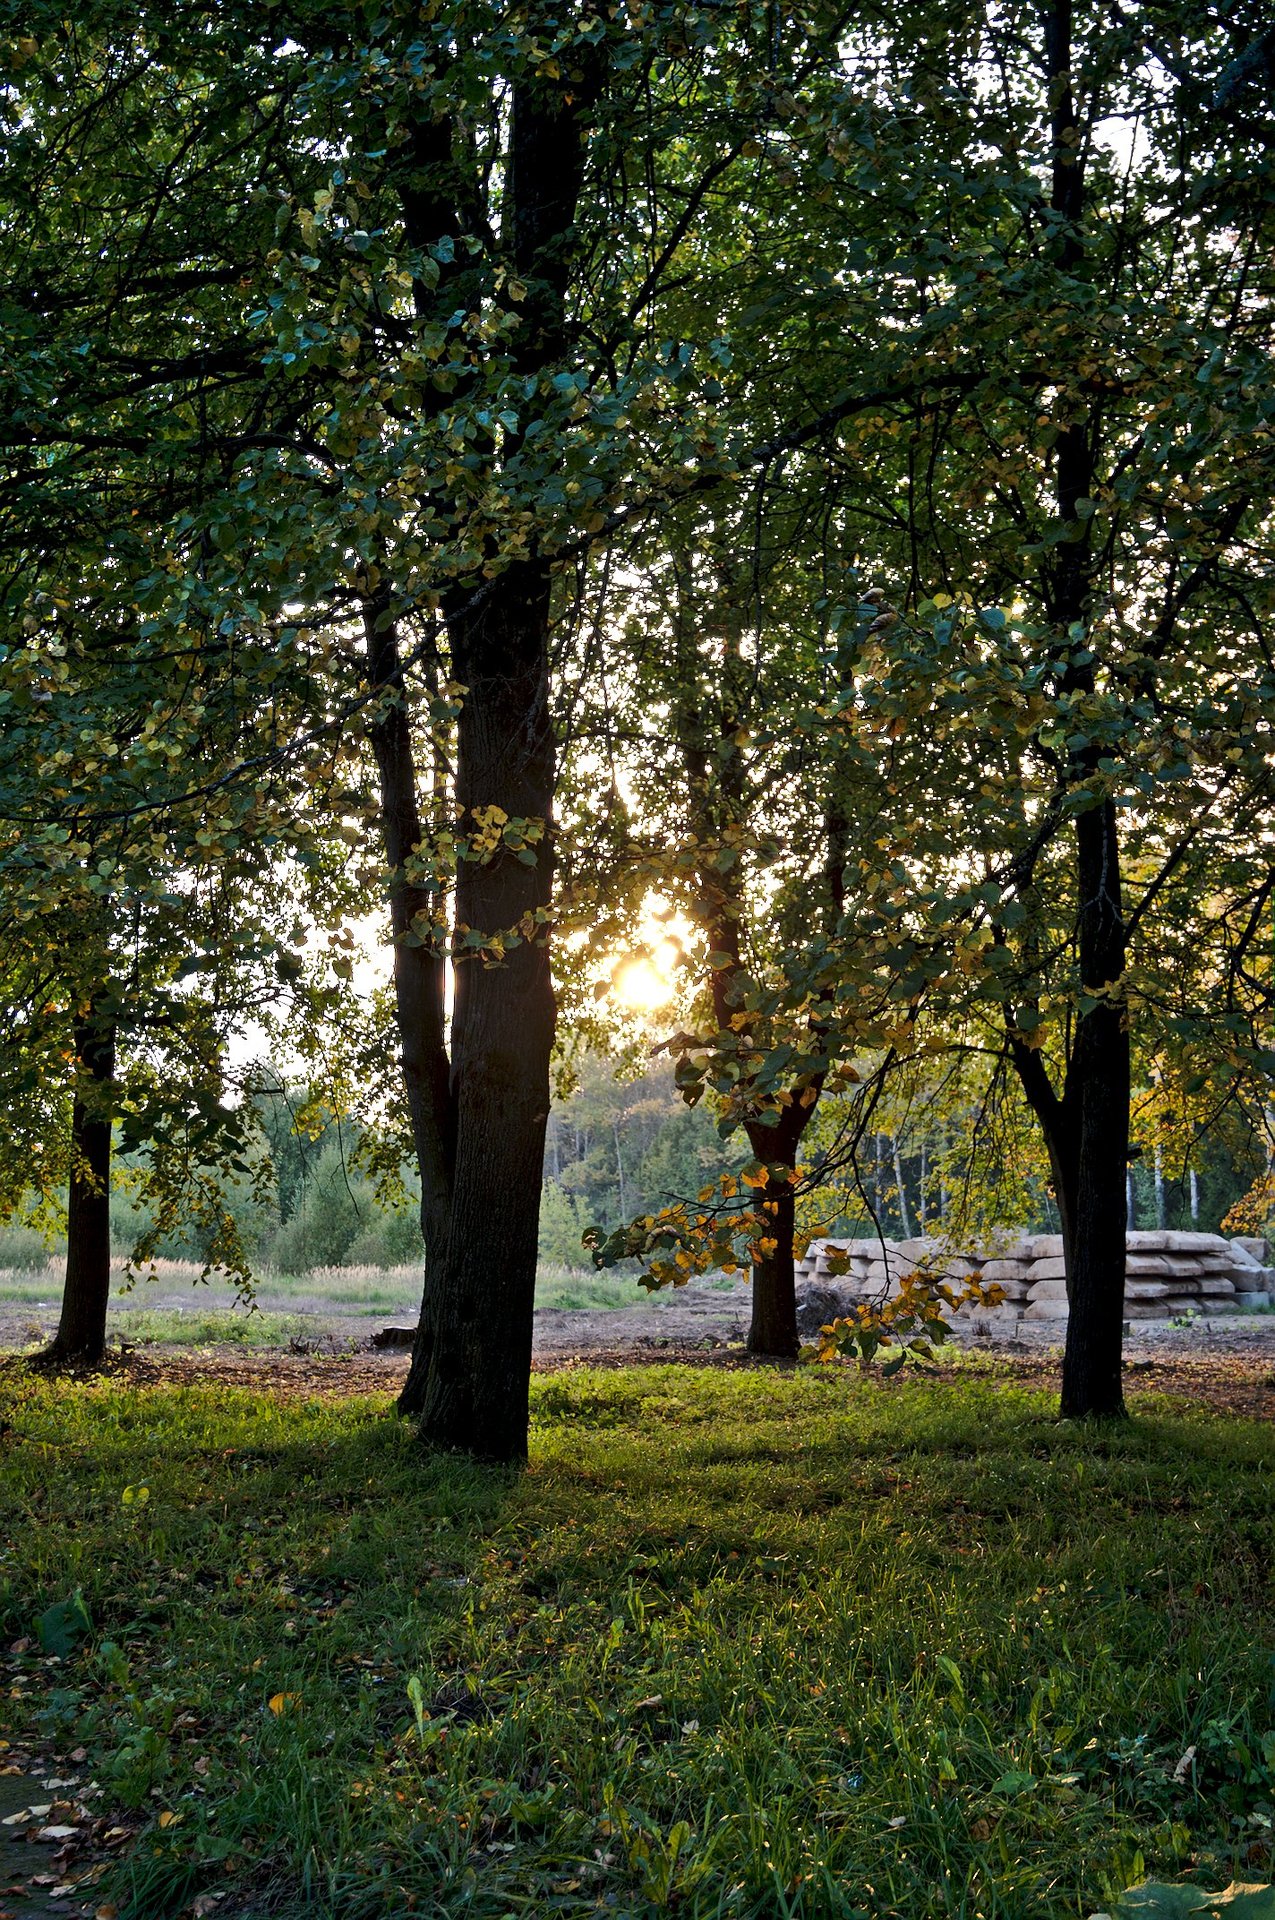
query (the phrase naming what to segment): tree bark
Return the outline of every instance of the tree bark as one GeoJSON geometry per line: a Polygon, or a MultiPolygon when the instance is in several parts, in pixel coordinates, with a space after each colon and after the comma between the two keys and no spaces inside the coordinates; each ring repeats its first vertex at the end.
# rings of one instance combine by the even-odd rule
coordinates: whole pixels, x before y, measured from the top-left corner
{"type": "Polygon", "coordinates": [[[449,1220],[455,1146],[455,1122],[445,1024],[446,955],[448,932],[437,894],[424,886],[419,868],[424,840],[406,688],[389,591],[385,587],[371,596],[363,609],[368,683],[382,695],[369,732],[380,783],[382,837],[388,868],[396,1015],[400,1038],[400,1061],[421,1182],[420,1216],[425,1256],[425,1272],[412,1372],[428,1365],[433,1339],[435,1282],[441,1271],[449,1220]]]}
{"type": "Polygon", "coordinates": [[[1115,807],[1108,799],[1076,818],[1077,874],[1080,891],[1079,957],[1082,988],[1098,1001],[1078,1022],[1064,1099],[1076,1114],[1075,1191],[1069,1226],[1064,1225],[1070,1304],[1060,1406],[1064,1417],[1123,1415],[1122,1358],[1127,1217],[1126,1191],[1131,1093],[1130,1047],[1125,1008],[1119,989],[1126,960],[1115,807]]]}
{"type": "MultiPolygon", "coordinates": [[[[752,1309],[747,1344],[748,1352],[774,1358],[796,1358],[800,1346],[796,1315],[794,1242],[795,1198],[790,1182],[769,1178],[761,1201],[775,1249],[754,1259],[752,1270],[752,1309]]],[[[772,1154],[770,1164],[776,1164],[772,1154]]]]}
{"type": "Polygon", "coordinates": [[[548,912],[551,892],[551,817],[555,764],[548,696],[549,569],[534,560],[509,567],[479,606],[456,615],[451,631],[456,678],[467,688],[459,720],[457,798],[463,833],[477,834],[486,809],[497,805],[508,818],[544,824],[530,865],[505,847],[461,861],[456,877],[457,935],[503,936],[506,950],[461,949],[457,962],[451,1053],[456,1145],[448,1220],[428,1346],[419,1343],[399,1406],[418,1415],[423,1439],[501,1461],[525,1458],[540,1196],[556,1008],[549,966],[548,912]]]}
{"type": "Polygon", "coordinates": [[[46,1357],[52,1361],[96,1364],[104,1357],[110,1282],[110,1185],[112,1129],[111,1086],[114,1078],[116,1034],[113,1022],[95,1020],[92,1015],[75,1030],[77,1087],[73,1102],[71,1126],[72,1159],[67,1222],[67,1258],[59,1328],[46,1357]]]}
{"type": "MultiPolygon", "coordinates": [[[[1060,1214],[1070,1304],[1060,1393],[1063,1417],[1123,1415],[1121,1376],[1127,1218],[1126,1182],[1130,1113],[1130,1048],[1122,990],[1126,948],[1116,811],[1108,795],[1088,797],[1075,819],[1074,866],[1077,897],[1076,947],[1080,992],[1090,1004],[1077,1018],[1061,1099],[1054,1091],[1039,1053],[1011,1040],[1014,1063],[1048,1144],[1060,1214]]],[[[1090,620],[1094,561],[1082,507],[1094,488],[1097,424],[1093,418],[1064,426],[1054,444],[1057,512],[1070,531],[1046,567],[1043,584],[1048,615],[1059,634],[1057,657],[1061,692],[1072,697],[1092,695],[1096,686],[1092,652],[1076,643],[1090,620]]],[[[1057,238],[1051,243],[1060,273],[1078,274],[1084,262],[1085,167],[1072,86],[1072,0],[1053,0],[1043,19],[1051,157],[1051,207],[1057,218],[1057,238]]],[[[1067,771],[1072,788],[1102,788],[1101,749],[1089,744],[1071,755],[1067,771]]]]}
{"type": "MultiPolygon", "coordinates": [[[[424,1441],[502,1462],[526,1457],[532,1330],[551,1049],[556,1011],[548,957],[555,757],[549,705],[550,565],[536,552],[510,562],[493,548],[484,567],[457,584],[445,602],[453,678],[464,690],[457,722],[456,811],[459,835],[469,844],[455,871],[454,996],[450,1036],[444,1032],[440,973],[409,958],[412,901],[409,859],[390,861],[408,870],[395,916],[409,931],[396,948],[399,1019],[421,1171],[427,1262],[421,1321],[399,1410],[417,1417],[424,1441]],[[506,844],[502,828],[514,820],[532,830],[520,848],[506,844]]],[[[501,256],[526,283],[514,363],[526,375],[554,366],[567,344],[566,304],[573,226],[584,174],[586,126],[605,79],[604,55],[590,51],[573,83],[524,77],[512,87],[501,256]]],[[[481,199],[481,180],[461,180],[452,127],[431,118],[415,130],[401,196],[407,238],[421,248],[470,227],[457,206],[467,193],[481,199]]],[[[399,727],[391,704],[383,750],[377,748],[383,795],[413,783],[410,734],[399,727]]],[[[404,809],[398,840],[420,842],[420,819],[404,809]]],[[[416,288],[417,312],[429,312],[430,291],[416,288]]],[[[518,438],[510,429],[504,447],[515,452],[518,438]]]]}

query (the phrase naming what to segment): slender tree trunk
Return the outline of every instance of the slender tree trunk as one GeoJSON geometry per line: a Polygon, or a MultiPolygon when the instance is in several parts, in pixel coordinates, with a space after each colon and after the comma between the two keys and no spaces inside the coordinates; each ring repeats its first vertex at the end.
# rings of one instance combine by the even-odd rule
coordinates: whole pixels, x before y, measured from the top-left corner
{"type": "Polygon", "coordinates": [[[624,1170],[619,1123],[614,1121],[612,1128],[616,1162],[620,1221],[627,1220],[627,1211],[624,1170]]]}
{"type": "MultiPolygon", "coordinates": [[[[1163,1170],[1162,1146],[1157,1142],[1154,1155],[1154,1181],[1156,1225],[1159,1230],[1164,1230],[1167,1219],[1165,1186],[1163,1170]]],[[[1131,1215],[1130,1225],[1133,1224],[1131,1215]]]]}
{"type": "Polygon", "coordinates": [[[906,1239],[911,1237],[911,1229],[907,1205],[902,1164],[897,1137],[891,1136],[892,1161],[895,1178],[902,1238],[906,1239]]]}
{"type": "Polygon", "coordinates": [[[47,1358],[96,1364],[105,1354],[110,1275],[111,1086],[115,1068],[115,1029],[112,1023],[98,1023],[91,1018],[76,1029],[75,1042],[79,1083],[73,1102],[71,1129],[72,1160],[67,1223],[67,1261],[59,1326],[47,1358]]]}
{"type": "Polygon", "coordinates": [[[455,1145],[455,1115],[451,1094],[445,1023],[445,994],[448,930],[440,915],[439,896],[423,884],[426,877],[419,869],[424,841],[407,693],[389,591],[383,586],[366,601],[364,616],[368,680],[382,698],[369,729],[380,782],[382,839],[390,872],[390,901],[396,1016],[400,1039],[400,1060],[421,1184],[420,1217],[426,1262],[421,1307],[409,1383],[400,1402],[400,1410],[410,1411],[414,1376],[427,1367],[433,1340],[434,1306],[449,1221],[455,1145]]]}
{"type": "Polygon", "coordinates": [[[1126,1215],[1128,1229],[1136,1229],[1137,1223],[1136,1198],[1132,1166],[1126,1167],[1125,1182],[1126,1215]]]}
{"type": "Polygon", "coordinates": [[[1198,1228],[1199,1220],[1199,1192],[1198,1175],[1193,1167],[1189,1173],[1190,1214],[1193,1228],[1198,1228]]]}
{"type": "MultiPolygon", "coordinates": [[[[1061,1102],[1056,1098],[1037,1054],[1023,1083],[1050,1140],[1063,1232],[1069,1302],[1061,1397],[1063,1417],[1123,1415],[1122,1362],[1130,1105],[1130,1052],[1124,996],[1125,944],[1118,829],[1114,804],[1106,797],[1088,801],[1074,818],[1078,962],[1081,991],[1092,1003],[1077,1019],[1061,1102]]],[[[1066,425],[1056,437],[1054,456],[1058,514],[1070,532],[1046,563],[1044,586],[1049,617],[1060,634],[1058,669],[1063,694],[1090,697],[1096,688],[1092,653],[1075,648],[1074,636],[1090,624],[1094,564],[1083,505],[1094,490],[1098,421],[1093,417],[1066,425]]],[[[1084,260],[1085,163],[1072,77],[1072,0],[1050,0],[1044,18],[1051,161],[1051,207],[1058,220],[1051,246],[1061,274],[1080,274],[1084,260]]],[[[1072,755],[1068,777],[1076,789],[1101,784],[1101,748],[1089,743],[1072,755]]]]}
{"type": "Polygon", "coordinates": [[[1119,983],[1123,975],[1125,945],[1115,808],[1109,800],[1077,816],[1077,873],[1080,889],[1079,959],[1083,986],[1102,997],[1078,1022],[1064,1100],[1077,1114],[1074,1211],[1063,1229],[1067,1245],[1070,1306],[1060,1408],[1065,1417],[1123,1415],[1122,1358],[1127,1216],[1126,1186],[1131,1096],[1130,1043],[1119,983]]]}

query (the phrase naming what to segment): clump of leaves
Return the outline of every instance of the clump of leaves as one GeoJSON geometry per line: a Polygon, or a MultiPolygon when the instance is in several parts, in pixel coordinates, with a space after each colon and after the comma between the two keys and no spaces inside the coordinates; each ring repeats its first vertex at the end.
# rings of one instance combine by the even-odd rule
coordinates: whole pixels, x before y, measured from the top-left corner
{"type": "Polygon", "coordinates": [[[945,1281],[915,1270],[903,1278],[897,1296],[866,1300],[821,1328],[815,1354],[821,1363],[844,1357],[854,1360],[867,1371],[884,1349],[889,1355],[881,1367],[882,1377],[891,1377],[910,1361],[921,1368],[938,1364],[934,1348],[950,1340],[952,1329],[945,1315],[967,1305],[991,1309],[1004,1301],[1003,1288],[968,1279],[959,1289],[945,1281]]]}

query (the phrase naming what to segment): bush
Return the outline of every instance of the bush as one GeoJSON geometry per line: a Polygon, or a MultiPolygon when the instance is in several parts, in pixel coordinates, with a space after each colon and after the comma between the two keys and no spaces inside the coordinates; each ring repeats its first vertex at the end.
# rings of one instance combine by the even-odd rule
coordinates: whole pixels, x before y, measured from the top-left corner
{"type": "Polygon", "coordinates": [[[539,1228],[539,1256],[541,1261],[582,1273],[591,1271],[591,1261],[581,1245],[581,1239],[585,1224],[575,1198],[551,1181],[547,1181],[542,1189],[539,1228]]]}
{"type": "Polygon", "coordinates": [[[41,1235],[34,1227],[24,1223],[16,1223],[0,1230],[0,1269],[22,1272],[35,1272],[46,1266],[55,1255],[41,1235]]]}
{"type": "Polygon", "coordinates": [[[351,1266],[366,1265],[379,1268],[391,1268],[421,1264],[423,1260],[423,1244],[418,1212],[413,1207],[405,1211],[379,1212],[365,1224],[347,1250],[341,1264],[351,1266]]]}

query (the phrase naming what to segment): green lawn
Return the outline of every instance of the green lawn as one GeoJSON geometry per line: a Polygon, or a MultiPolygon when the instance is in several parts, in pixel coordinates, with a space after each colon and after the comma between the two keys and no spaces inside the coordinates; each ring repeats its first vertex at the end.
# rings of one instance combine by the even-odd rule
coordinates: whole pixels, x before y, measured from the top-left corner
{"type": "MultiPolygon", "coordinates": [[[[369,1329],[389,1321],[414,1322],[420,1299],[421,1277],[418,1268],[331,1267],[303,1274],[264,1272],[255,1281],[256,1313],[236,1306],[233,1288],[221,1278],[201,1284],[195,1264],[160,1261],[155,1282],[140,1280],[124,1292],[122,1271],[115,1272],[109,1318],[111,1335],[134,1341],[187,1345],[226,1341],[249,1346],[274,1344],[323,1331],[335,1316],[348,1321],[366,1320],[369,1329]]],[[[635,1272],[582,1272],[543,1262],[537,1274],[536,1307],[622,1311],[651,1305],[653,1297],[639,1286],[635,1272]]],[[[32,1328],[53,1326],[61,1296],[62,1268],[57,1262],[32,1270],[0,1270],[0,1310],[32,1309],[32,1328]]],[[[741,1282],[721,1275],[715,1284],[723,1292],[742,1292],[741,1282]]],[[[673,1296],[654,1295],[657,1308],[673,1296]]]]}
{"type": "Polygon", "coordinates": [[[531,1470],[521,1479],[424,1454],[379,1402],[277,1403],[241,1392],[4,1384],[4,1640],[26,1634],[42,1609],[82,1588],[94,1630],[61,1666],[10,1655],[9,1738],[39,1726],[88,1758],[112,1805],[138,1809],[146,1825],[123,1873],[121,1914],[133,1920],[185,1912],[195,1893],[227,1889],[231,1913],[470,1916],[577,1915],[1004,1917],[1088,1916],[1141,1876],[1269,1879],[1275,1747],[1273,1429],[1165,1410],[1111,1433],[1058,1427],[1044,1399],[976,1379],[879,1387],[848,1374],[651,1370],[538,1377],[531,1470]]]}

